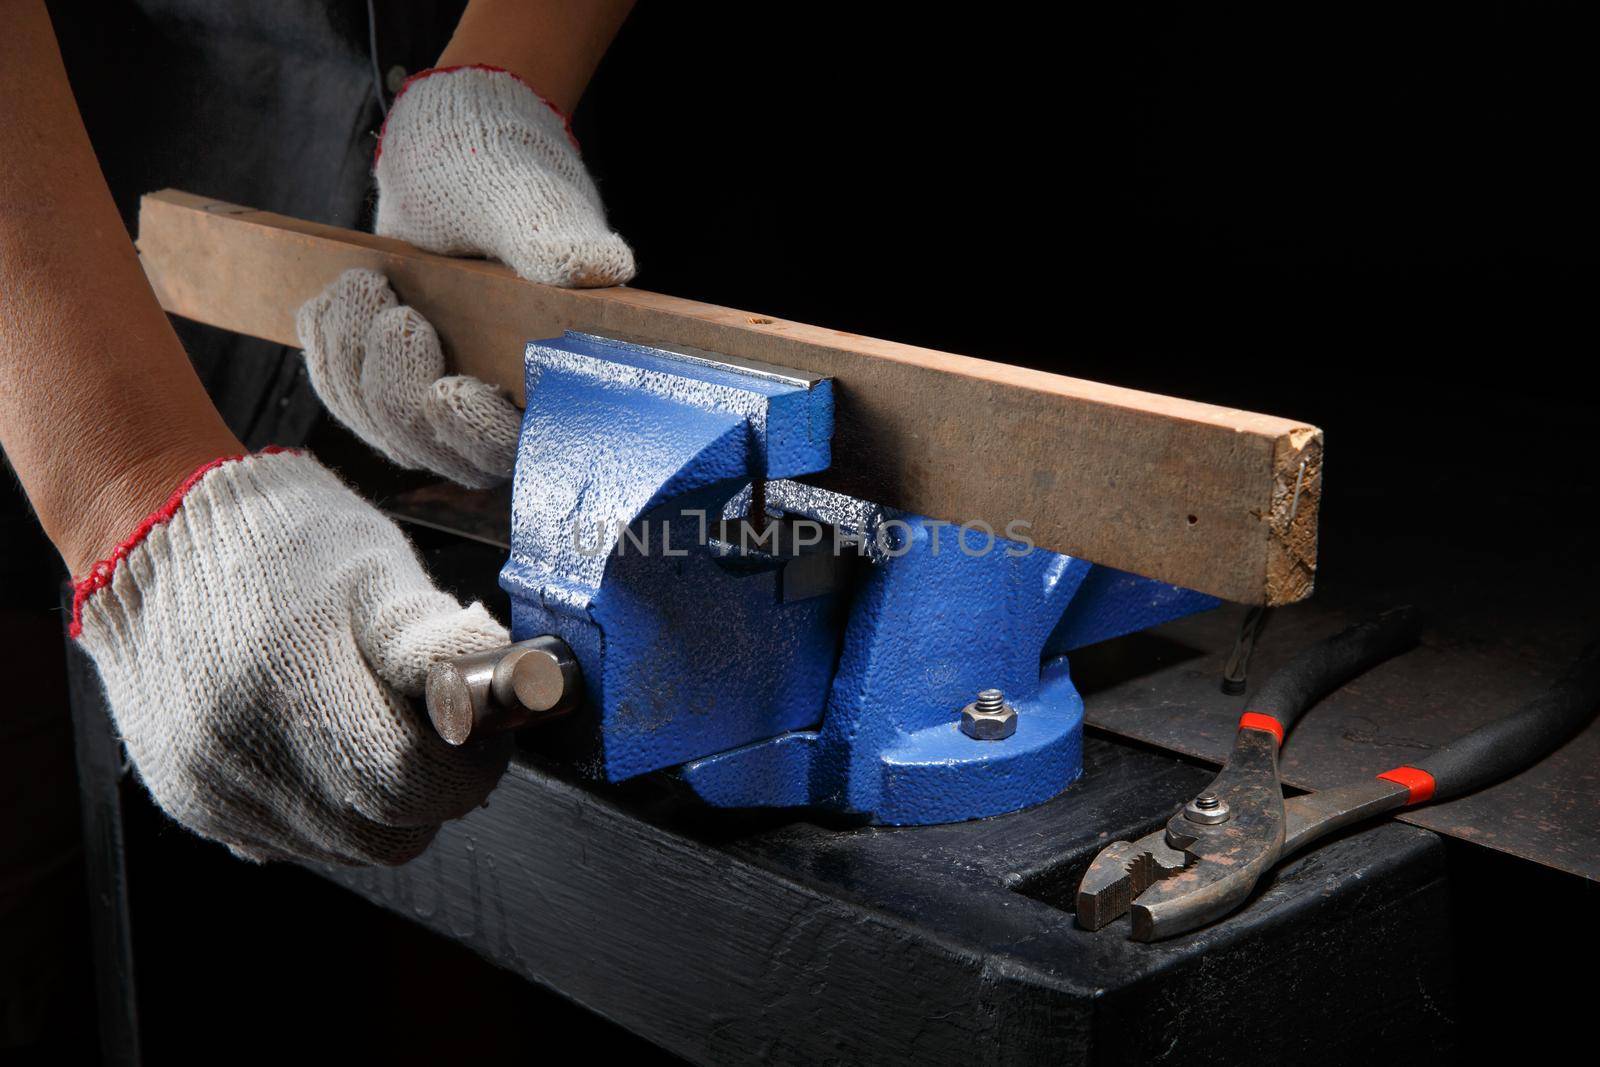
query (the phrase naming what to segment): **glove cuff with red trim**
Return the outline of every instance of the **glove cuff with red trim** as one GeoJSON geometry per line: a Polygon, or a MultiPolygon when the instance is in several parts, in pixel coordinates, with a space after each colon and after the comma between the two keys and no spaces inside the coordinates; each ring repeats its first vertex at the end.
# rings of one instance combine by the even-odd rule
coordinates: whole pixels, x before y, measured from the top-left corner
{"type": "Polygon", "coordinates": [[[479,603],[465,607],[433,586],[401,530],[309,455],[283,451],[208,463],[79,586],[72,628],[99,668],[116,725],[145,783],[163,810],[192,830],[254,860],[297,857],[337,863],[400,863],[422,851],[443,820],[464,814],[483,801],[503,770],[509,753],[504,743],[453,747],[440,740],[408,698],[420,694],[430,662],[503,645],[509,636],[479,603]]]}
{"type": "Polygon", "coordinates": [[[374,170],[378,191],[375,231],[441,254],[487,256],[503,261],[528,280],[565,287],[597,287],[624,283],[634,275],[633,251],[606,223],[603,204],[562,115],[512,73],[485,65],[426,70],[410,79],[396,97],[381,133],[374,170]]]}

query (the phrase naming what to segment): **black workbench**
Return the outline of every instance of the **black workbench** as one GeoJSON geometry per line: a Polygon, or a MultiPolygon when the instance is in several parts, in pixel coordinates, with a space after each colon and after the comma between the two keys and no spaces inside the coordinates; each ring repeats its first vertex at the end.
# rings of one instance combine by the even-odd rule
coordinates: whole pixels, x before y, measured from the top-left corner
{"type": "MultiPolygon", "coordinates": [[[[1077,928],[1069,907],[1078,876],[1105,841],[1150,831],[1211,776],[1208,764],[1090,729],[1084,776],[1055,800],[1028,811],[977,822],[899,830],[820,822],[776,812],[726,813],[700,808],[664,774],[616,788],[589,784],[540,754],[534,733],[485,808],[446,826],[427,853],[398,870],[318,869],[317,874],[691,1061],[994,1063],[1029,1062],[1342,1063],[1366,1053],[1436,1055],[1463,1042],[1493,1041],[1506,1014],[1539,1009],[1555,1014],[1578,994],[1562,984],[1505,982],[1506,974],[1539,975],[1553,958],[1594,950],[1594,924],[1563,924],[1559,941],[1529,934],[1594,905],[1593,883],[1393,820],[1343,834],[1284,864],[1246,910],[1206,930],[1152,946],[1128,941],[1126,919],[1094,934],[1077,928]]],[[[122,900],[116,780],[121,768],[91,667],[74,652],[74,701],[101,952],[103,1028],[132,1032],[132,955],[122,900]]],[[[1083,678],[1091,720],[1112,715],[1131,693],[1160,705],[1162,684],[1191,703],[1216,690],[1209,663],[1238,617],[1219,613],[1201,630],[1179,624],[1189,651],[1175,657],[1173,636],[1137,636],[1084,654],[1083,678]]],[[[464,595],[493,599],[500,549],[456,535],[416,528],[433,573],[464,595]]],[[[471,987],[435,991],[443,1018],[472,1015],[471,987]]]]}
{"type": "Polygon", "coordinates": [[[1245,914],[1198,934],[1153,946],[1127,940],[1126,921],[1094,935],[1076,927],[1068,905],[1077,877],[1108,835],[1145,833],[1209,778],[1204,769],[1096,738],[1083,781],[1040,809],[981,822],[915,829],[829,828],[803,822],[706,819],[675,810],[670,797],[604,796],[534,763],[520,759],[487,808],[447,827],[426,856],[397,870],[328,870],[326,875],[375,902],[413,919],[697,1062],[1148,1062],[1170,1054],[1179,1062],[1339,1062],[1377,1048],[1428,1054],[1447,1043],[1449,916],[1443,845],[1429,832],[1389,823],[1331,843],[1286,866],[1245,914]],[[1238,1036],[1270,1013],[1294,1013],[1317,1025],[1273,1028],[1245,1051],[1238,1036]]]}
{"type": "Polygon", "coordinates": [[[763,815],[707,815],[659,781],[621,790],[596,789],[521,755],[486,807],[446,827],[427,854],[399,869],[322,869],[324,876],[696,1062],[1141,1062],[1180,1052],[1183,1062],[1332,1062],[1378,1046],[1427,1052],[1448,1044],[1450,906],[1443,845],[1428,831],[1391,823],[1342,837],[1285,866],[1248,911],[1207,931],[1153,946],[1126,940],[1126,920],[1094,935],[1076,927],[1068,907],[1078,874],[1108,837],[1147,832],[1209,777],[1205,768],[1115,741],[1091,738],[1085,776],[1056,800],[1032,810],[981,822],[905,829],[831,827],[763,815]],[[1321,1019],[1315,1026],[1274,1028],[1241,1059],[1237,1035],[1270,1012],[1321,1019]]]}

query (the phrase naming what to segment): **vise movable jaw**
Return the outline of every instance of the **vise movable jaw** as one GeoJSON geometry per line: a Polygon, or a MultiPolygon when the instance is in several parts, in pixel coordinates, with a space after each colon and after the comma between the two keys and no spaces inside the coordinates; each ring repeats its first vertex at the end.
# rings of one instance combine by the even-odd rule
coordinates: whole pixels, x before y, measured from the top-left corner
{"type": "Polygon", "coordinates": [[[526,347],[527,404],[514,480],[510,557],[500,578],[511,598],[514,639],[552,638],[582,667],[582,707],[542,730],[552,744],[592,776],[618,781],[669,768],[712,806],[825,808],[890,824],[924,824],[982,817],[1027,807],[1056,795],[1080,775],[1083,708],[1064,655],[1071,649],[1215,605],[1215,599],[968,528],[890,510],[791,480],[828,469],[835,394],[827,379],[769,366],[570,333],[526,347]]]}

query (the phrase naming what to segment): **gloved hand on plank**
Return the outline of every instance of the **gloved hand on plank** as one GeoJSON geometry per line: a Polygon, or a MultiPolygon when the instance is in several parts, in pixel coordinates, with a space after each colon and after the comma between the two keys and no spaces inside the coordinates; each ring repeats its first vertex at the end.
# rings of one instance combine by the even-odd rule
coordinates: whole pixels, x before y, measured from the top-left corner
{"type": "MultiPolygon", "coordinates": [[[[375,167],[378,195],[375,231],[445,255],[484,255],[500,260],[529,280],[558,286],[600,286],[624,283],[635,273],[631,249],[606,223],[603,205],[561,114],[512,73],[479,66],[429,70],[412,78],[397,96],[380,140],[375,167]]],[[[362,440],[403,468],[428,470],[470,488],[489,487],[510,477],[520,415],[503,393],[472,377],[444,375],[445,360],[435,331],[415,309],[400,305],[383,277],[371,271],[348,271],[300,309],[296,322],[312,385],[331,413],[362,440]]]]}
{"type": "Polygon", "coordinates": [[[331,414],[365,442],[403,468],[429,470],[469,488],[489,487],[505,480],[512,472],[522,413],[501,391],[471,376],[445,375],[445,359],[435,330],[415,309],[400,305],[384,276],[369,270],[350,270],[298,310],[297,326],[311,383],[331,414]]]}
{"type": "Polygon", "coordinates": [[[375,231],[439,254],[489,257],[503,262],[529,281],[564,287],[602,287],[627,282],[635,273],[632,249],[607,224],[601,197],[581,158],[565,117],[514,73],[481,65],[427,70],[411,78],[395,99],[378,143],[374,172],[378,193],[375,231]]]}

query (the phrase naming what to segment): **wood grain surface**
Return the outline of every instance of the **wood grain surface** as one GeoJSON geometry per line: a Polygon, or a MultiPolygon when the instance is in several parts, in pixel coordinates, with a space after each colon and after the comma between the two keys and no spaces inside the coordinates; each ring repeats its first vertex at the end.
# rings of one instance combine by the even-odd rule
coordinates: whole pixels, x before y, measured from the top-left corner
{"type": "Polygon", "coordinates": [[[688,346],[833,377],[838,398],[833,469],[813,480],[832,489],[956,523],[984,523],[999,532],[1015,519],[1031,523],[1030,538],[1048,548],[1241,602],[1283,604],[1309,596],[1315,572],[1322,433],[1301,423],[859,336],[634,289],[563,290],[525,282],[497,263],[430,255],[403,243],[168,190],[148,195],[142,202],[138,247],[152,286],[168,312],[249,335],[295,345],[294,311],[348,268],[363,267],[385,272],[402,300],[419,309],[437,329],[456,370],[494,382],[522,399],[524,343],[572,329],[631,340],[688,346]]]}

